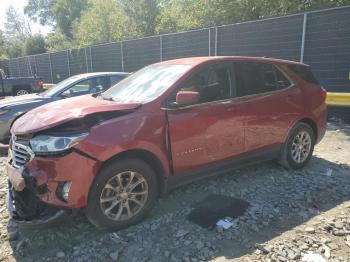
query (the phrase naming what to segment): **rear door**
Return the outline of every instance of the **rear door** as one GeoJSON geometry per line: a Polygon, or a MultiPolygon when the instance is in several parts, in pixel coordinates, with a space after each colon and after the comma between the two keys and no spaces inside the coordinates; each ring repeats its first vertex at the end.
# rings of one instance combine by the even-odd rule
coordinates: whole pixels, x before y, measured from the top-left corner
{"type": "Polygon", "coordinates": [[[300,113],[301,109],[301,90],[295,86],[291,80],[278,68],[272,64],[257,62],[236,62],[235,67],[239,93],[246,98],[246,110],[247,118],[245,124],[245,150],[246,152],[278,146],[282,143],[287,133],[290,126],[300,113]]]}
{"type": "MultiPolygon", "coordinates": [[[[196,104],[180,108],[168,109],[167,113],[169,126],[171,147],[174,172],[176,175],[190,171],[198,167],[202,167],[231,157],[240,154],[243,149],[243,120],[242,113],[244,104],[239,101],[235,101],[235,81],[231,63],[222,63],[208,66],[194,73],[178,87],[177,91],[183,90],[200,92],[200,101],[196,104]]],[[[170,104],[175,101],[176,91],[167,103],[170,104]]]]}

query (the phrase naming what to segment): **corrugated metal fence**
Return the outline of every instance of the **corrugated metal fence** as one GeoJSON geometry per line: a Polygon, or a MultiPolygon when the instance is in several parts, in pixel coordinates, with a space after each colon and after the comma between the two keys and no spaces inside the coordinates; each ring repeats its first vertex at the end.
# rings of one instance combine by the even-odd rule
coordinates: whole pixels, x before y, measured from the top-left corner
{"type": "Polygon", "coordinates": [[[266,56],[305,62],[311,65],[316,76],[328,91],[343,92],[350,92],[349,70],[350,66],[350,6],[280,17],[240,23],[236,24],[178,33],[161,35],[144,38],[91,46],[85,48],[68,50],[12,59],[7,61],[8,66],[11,76],[29,76],[35,72],[48,83],[56,83],[72,75],[85,72],[102,71],[124,71],[131,72],[151,63],[176,58],[194,56],[235,55],[266,56]]]}

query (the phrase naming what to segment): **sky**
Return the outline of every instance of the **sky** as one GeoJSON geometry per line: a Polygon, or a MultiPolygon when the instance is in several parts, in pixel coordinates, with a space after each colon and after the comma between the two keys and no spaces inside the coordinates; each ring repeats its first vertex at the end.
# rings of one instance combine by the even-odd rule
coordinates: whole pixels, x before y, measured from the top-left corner
{"type": "MultiPolygon", "coordinates": [[[[11,5],[23,13],[23,9],[26,5],[28,1],[29,0],[1,0],[0,9],[0,30],[4,30],[4,25],[6,18],[6,11],[10,5],[11,5]]],[[[33,34],[37,33],[41,33],[45,35],[50,32],[51,28],[52,27],[47,26],[43,26],[37,23],[35,23],[31,21],[31,26],[32,32],[33,34]]]]}

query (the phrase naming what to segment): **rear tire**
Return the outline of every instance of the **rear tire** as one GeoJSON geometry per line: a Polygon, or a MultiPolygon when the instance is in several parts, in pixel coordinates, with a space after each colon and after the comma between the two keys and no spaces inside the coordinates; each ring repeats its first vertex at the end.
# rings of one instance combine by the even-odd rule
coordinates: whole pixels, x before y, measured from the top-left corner
{"type": "Polygon", "coordinates": [[[30,90],[27,88],[23,87],[19,87],[14,90],[14,94],[15,96],[19,96],[23,95],[30,94],[30,90]]]}
{"type": "Polygon", "coordinates": [[[310,160],[312,156],[314,148],[315,142],[315,135],[313,129],[309,125],[305,123],[299,122],[293,127],[288,136],[283,146],[279,160],[279,163],[286,168],[299,169],[303,168],[310,160]]]}
{"type": "Polygon", "coordinates": [[[158,195],[158,183],[156,175],[154,171],[148,164],[141,160],[137,159],[121,159],[107,164],[98,174],[89,192],[88,204],[86,210],[86,214],[90,222],[99,228],[106,228],[118,230],[137,223],[143,219],[152,208],[158,195]]]}

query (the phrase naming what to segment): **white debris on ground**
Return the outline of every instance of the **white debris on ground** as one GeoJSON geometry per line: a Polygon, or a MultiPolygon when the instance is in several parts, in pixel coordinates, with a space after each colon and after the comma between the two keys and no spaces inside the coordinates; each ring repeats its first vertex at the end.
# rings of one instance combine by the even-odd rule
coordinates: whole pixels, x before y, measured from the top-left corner
{"type": "Polygon", "coordinates": [[[330,126],[325,138],[316,148],[314,157],[307,167],[300,171],[286,170],[274,163],[267,163],[243,168],[222,176],[203,180],[180,188],[160,199],[148,218],[140,224],[118,232],[107,232],[99,231],[89,224],[82,214],[77,216],[58,227],[42,230],[23,231],[18,229],[13,223],[9,223],[5,202],[7,181],[4,169],[5,157],[0,157],[0,261],[158,261],[184,261],[188,262],[211,261],[260,261],[271,262],[300,261],[315,262],[350,261],[350,127],[339,123],[330,126]],[[185,218],[190,213],[192,204],[201,200],[209,194],[221,194],[243,199],[251,204],[245,215],[232,221],[234,225],[225,230],[222,226],[210,230],[202,228],[190,222],[185,218]]]}

